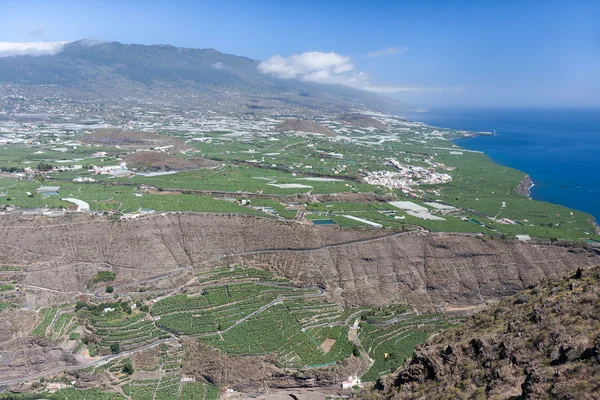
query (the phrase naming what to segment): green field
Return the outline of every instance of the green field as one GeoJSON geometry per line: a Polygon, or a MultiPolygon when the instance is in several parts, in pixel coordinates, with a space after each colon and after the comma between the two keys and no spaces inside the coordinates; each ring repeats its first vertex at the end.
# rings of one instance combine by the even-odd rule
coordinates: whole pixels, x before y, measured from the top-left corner
{"type": "Polygon", "coordinates": [[[44,308],[39,311],[43,317],[42,321],[36,326],[32,333],[35,336],[42,337],[46,335],[46,330],[52,321],[58,311],[58,307],[52,307],[48,308],[44,308]]]}
{"type": "Polygon", "coordinates": [[[379,325],[375,325],[377,319],[367,318],[373,322],[362,321],[359,328],[359,338],[363,347],[375,362],[371,367],[362,377],[363,381],[371,382],[377,380],[381,375],[393,372],[405,362],[413,353],[415,346],[422,343],[433,333],[449,327],[448,322],[440,315],[432,315],[414,316],[409,314],[405,316],[399,318],[394,324],[386,325],[384,320],[390,320],[392,316],[379,319],[379,325]]]}
{"type": "MultiPolygon", "coordinates": [[[[361,179],[367,171],[396,170],[386,161],[391,158],[416,167],[431,168],[451,175],[453,180],[443,185],[423,185],[416,188],[422,198],[410,201],[437,201],[459,207],[458,214],[466,220],[449,215],[445,221],[433,221],[416,218],[396,210],[396,215],[384,215],[381,211],[394,209],[384,203],[355,201],[308,203],[308,211],[325,213],[342,228],[364,227],[369,225],[340,216],[351,215],[378,223],[387,228],[400,229],[417,226],[436,232],[469,232],[512,237],[518,234],[528,234],[534,237],[579,241],[588,238],[600,239],[594,228],[591,215],[553,204],[532,200],[514,191],[525,173],[498,165],[484,154],[464,151],[460,156],[442,148],[460,149],[447,139],[462,135],[455,130],[413,125],[408,129],[400,120],[382,137],[357,128],[348,133],[352,139],[334,141],[322,136],[299,137],[293,134],[283,133],[274,138],[259,135],[236,141],[222,132],[206,132],[212,141],[208,143],[190,143],[197,151],[175,156],[186,158],[201,155],[220,164],[217,168],[178,172],[174,174],[150,177],[94,175],[95,183],[76,183],[71,180],[78,176],[93,176],[86,170],[39,174],[23,180],[0,177],[0,204],[13,205],[23,208],[65,208],[73,205],[59,199],[71,197],[88,202],[92,210],[122,213],[130,213],[140,210],[236,213],[267,216],[253,208],[190,193],[220,191],[235,199],[244,198],[244,193],[261,194],[262,198],[251,198],[251,206],[272,208],[282,218],[293,219],[297,215],[279,200],[281,195],[355,193],[372,193],[385,194],[400,200],[408,198],[400,191],[362,183],[361,179]],[[42,196],[34,190],[41,185],[60,185],[59,196],[42,196]],[[150,185],[159,189],[158,193],[144,193],[137,189],[141,185],[150,185]],[[302,188],[278,188],[279,183],[311,186],[302,188]],[[496,219],[504,218],[515,221],[514,225],[498,223],[496,219]],[[331,158],[329,153],[343,153],[343,159],[331,158]],[[314,181],[315,177],[342,181],[314,181]],[[484,226],[472,223],[471,218],[480,221],[484,226]],[[183,194],[169,193],[170,189],[183,194]]],[[[46,145],[5,145],[0,159],[0,169],[35,167],[41,164],[56,166],[78,163],[82,165],[115,165],[128,151],[124,149],[81,146],[69,148],[65,153],[54,151],[46,145]],[[108,152],[104,158],[90,158],[91,154],[98,151],[108,152]]],[[[184,139],[188,136],[178,132],[163,132],[184,139]]],[[[320,219],[314,214],[308,214],[307,219],[320,219]]],[[[76,133],[70,140],[78,140],[76,133]]]]}

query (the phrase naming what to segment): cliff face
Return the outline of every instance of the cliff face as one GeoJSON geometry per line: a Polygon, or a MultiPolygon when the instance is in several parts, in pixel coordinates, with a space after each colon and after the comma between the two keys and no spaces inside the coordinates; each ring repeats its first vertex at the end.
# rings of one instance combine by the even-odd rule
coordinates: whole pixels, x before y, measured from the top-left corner
{"type": "Polygon", "coordinates": [[[380,398],[407,399],[454,399],[458,398],[523,399],[597,399],[600,387],[600,266],[587,271],[579,272],[561,280],[555,280],[502,301],[497,305],[473,316],[462,326],[440,334],[418,349],[410,360],[394,374],[384,379],[382,389],[370,394],[380,398]]]}
{"type": "Polygon", "coordinates": [[[528,197],[530,197],[531,193],[531,191],[530,191],[534,184],[529,175],[526,175],[519,184],[516,189],[516,192],[528,197]]]}
{"type": "Polygon", "coordinates": [[[360,231],[315,227],[251,217],[192,214],[171,214],[163,216],[158,215],[128,222],[113,222],[103,219],[80,216],[55,220],[40,218],[21,220],[8,216],[0,217],[0,263],[23,266],[26,305],[33,307],[72,301],[73,297],[86,292],[86,286],[100,268],[110,268],[118,274],[115,285],[135,291],[141,286],[151,289],[176,289],[198,272],[214,266],[237,262],[274,271],[300,284],[319,284],[326,288],[329,296],[344,305],[378,305],[405,301],[416,309],[424,311],[449,306],[478,305],[489,299],[509,295],[551,276],[600,263],[600,253],[588,249],[526,243],[499,239],[489,240],[463,235],[412,233],[391,233],[381,230],[360,231]]]}

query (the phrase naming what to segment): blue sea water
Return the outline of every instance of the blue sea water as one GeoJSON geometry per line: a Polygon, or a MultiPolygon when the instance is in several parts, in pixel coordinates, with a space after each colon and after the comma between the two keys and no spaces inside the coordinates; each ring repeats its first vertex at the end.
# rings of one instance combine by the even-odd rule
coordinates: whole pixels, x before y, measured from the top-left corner
{"type": "Polygon", "coordinates": [[[407,115],[408,119],[424,122],[434,126],[477,131],[496,131],[496,136],[481,136],[473,138],[455,140],[456,144],[467,149],[483,151],[497,163],[518,169],[530,175],[535,185],[532,190],[532,198],[563,205],[592,214],[600,223],[600,110],[550,109],[518,109],[445,109],[407,115]]]}

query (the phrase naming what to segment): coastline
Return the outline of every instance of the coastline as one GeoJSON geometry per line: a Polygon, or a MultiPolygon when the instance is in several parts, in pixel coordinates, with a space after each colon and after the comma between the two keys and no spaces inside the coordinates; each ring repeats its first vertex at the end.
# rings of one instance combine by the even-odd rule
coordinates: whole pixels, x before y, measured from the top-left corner
{"type": "Polygon", "coordinates": [[[535,200],[560,205],[592,215],[596,220],[600,222],[600,175],[595,174],[600,146],[600,114],[598,110],[584,109],[497,109],[475,108],[447,108],[432,111],[428,113],[410,113],[405,116],[415,121],[421,121],[429,126],[453,129],[459,131],[479,132],[494,129],[498,133],[492,138],[482,135],[462,135],[449,139],[456,145],[462,148],[482,151],[498,165],[512,168],[530,176],[536,185],[529,190],[529,197],[535,200]]]}
{"type": "Polygon", "coordinates": [[[531,198],[531,190],[535,185],[529,175],[525,175],[525,176],[521,181],[517,187],[516,189],[517,193],[519,193],[529,198],[531,198]]]}

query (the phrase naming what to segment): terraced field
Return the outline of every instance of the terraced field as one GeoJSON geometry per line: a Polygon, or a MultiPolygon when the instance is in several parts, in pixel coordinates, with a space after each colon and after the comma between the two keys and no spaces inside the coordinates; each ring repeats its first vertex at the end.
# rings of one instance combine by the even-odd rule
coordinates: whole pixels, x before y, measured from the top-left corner
{"type": "Polygon", "coordinates": [[[416,345],[422,343],[433,333],[446,328],[450,326],[448,321],[441,315],[413,315],[409,314],[397,317],[393,315],[387,318],[377,318],[368,322],[364,321],[360,323],[358,334],[359,339],[363,347],[374,361],[371,367],[361,378],[365,381],[375,381],[381,375],[392,372],[402,365],[406,359],[412,355],[416,345]]]}
{"type": "Polygon", "coordinates": [[[366,309],[344,310],[337,305],[323,300],[321,290],[314,288],[295,288],[266,271],[239,267],[220,268],[199,275],[198,280],[204,285],[201,293],[194,295],[178,295],[165,298],[157,302],[150,311],[159,328],[177,335],[191,336],[212,347],[233,355],[276,354],[282,365],[295,368],[309,368],[332,365],[349,357],[358,350],[349,338],[351,329],[356,329],[353,322],[366,313],[365,321],[358,326],[364,350],[376,361],[364,377],[371,380],[381,372],[397,365],[412,352],[414,345],[425,340],[430,333],[446,325],[440,316],[428,317],[413,316],[406,313],[405,307],[399,306],[380,311],[366,309]],[[395,357],[392,363],[385,353],[393,353],[395,357]]]}
{"type": "Polygon", "coordinates": [[[157,328],[151,319],[149,320],[144,312],[139,312],[130,317],[129,316],[120,318],[109,319],[104,316],[100,318],[94,318],[92,321],[94,332],[101,340],[98,344],[99,349],[109,350],[113,344],[118,344],[121,351],[131,350],[140,347],[145,344],[151,343],[156,340],[167,338],[169,335],[157,328]]]}

